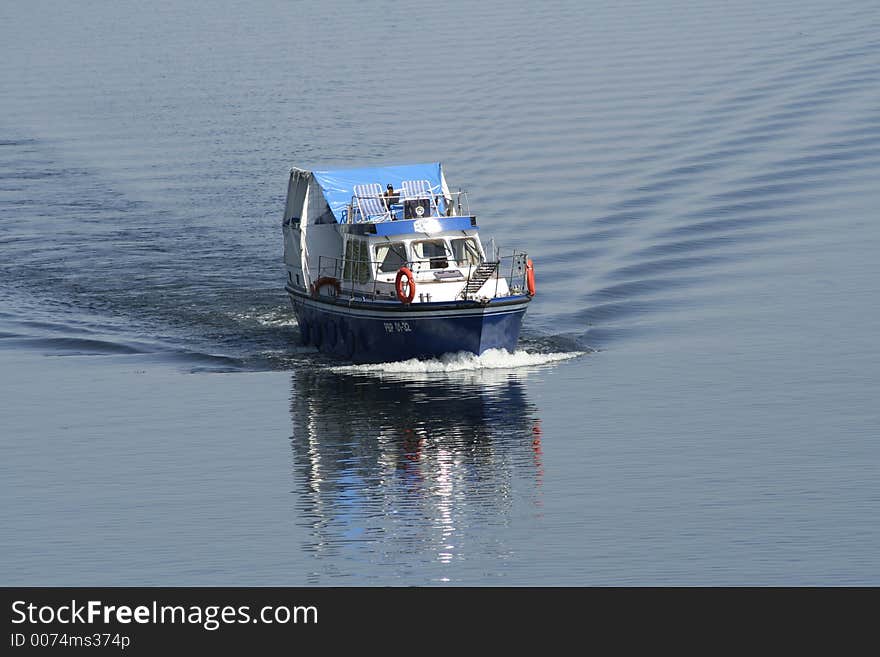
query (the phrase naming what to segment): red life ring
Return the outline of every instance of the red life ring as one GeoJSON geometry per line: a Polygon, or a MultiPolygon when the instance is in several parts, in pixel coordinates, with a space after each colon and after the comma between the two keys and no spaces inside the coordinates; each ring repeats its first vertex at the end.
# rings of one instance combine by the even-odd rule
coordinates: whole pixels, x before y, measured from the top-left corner
{"type": "Polygon", "coordinates": [[[313,283],[311,285],[310,289],[312,297],[318,297],[320,288],[329,285],[333,287],[337,296],[341,295],[341,285],[338,279],[331,277],[323,276],[325,277],[320,277],[313,283]]]}
{"type": "Polygon", "coordinates": [[[527,259],[526,264],[526,279],[528,291],[530,296],[534,296],[536,292],[535,279],[534,267],[533,263],[531,259],[527,259]]]}
{"type": "Polygon", "coordinates": [[[412,272],[408,267],[404,266],[398,270],[395,282],[395,288],[397,296],[401,303],[408,304],[412,302],[415,296],[415,289],[416,287],[414,277],[412,272]],[[408,294],[404,292],[403,285],[403,279],[407,278],[408,288],[408,294]]]}

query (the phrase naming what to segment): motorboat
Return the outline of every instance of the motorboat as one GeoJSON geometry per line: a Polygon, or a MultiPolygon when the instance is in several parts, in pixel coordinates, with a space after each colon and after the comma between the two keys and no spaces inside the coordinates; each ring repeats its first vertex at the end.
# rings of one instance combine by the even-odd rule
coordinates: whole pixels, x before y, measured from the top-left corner
{"type": "Polygon", "coordinates": [[[534,265],[524,251],[505,252],[480,240],[477,218],[470,211],[466,191],[450,191],[441,163],[331,170],[290,169],[283,221],[284,257],[287,279],[285,287],[297,319],[301,341],[327,354],[358,363],[369,363],[437,357],[452,352],[482,353],[490,349],[516,350],[525,310],[535,294],[534,265]]]}

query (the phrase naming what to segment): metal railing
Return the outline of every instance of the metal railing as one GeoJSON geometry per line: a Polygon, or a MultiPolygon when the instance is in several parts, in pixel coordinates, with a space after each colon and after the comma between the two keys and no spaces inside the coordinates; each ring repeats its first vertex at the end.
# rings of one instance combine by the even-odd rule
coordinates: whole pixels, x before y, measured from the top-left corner
{"type": "MultiPolygon", "coordinates": [[[[323,256],[319,256],[317,270],[312,277],[312,285],[319,281],[329,279],[339,283],[339,296],[351,300],[395,299],[394,280],[379,280],[376,275],[381,261],[323,256]]],[[[496,260],[484,261],[474,265],[454,265],[460,269],[467,269],[467,274],[454,281],[464,284],[459,298],[466,300],[490,300],[499,296],[499,285],[502,278],[506,281],[509,294],[513,295],[526,293],[526,253],[513,250],[505,256],[499,253],[496,260]],[[493,280],[494,284],[491,296],[477,293],[485,287],[485,282],[493,280]],[[470,292],[471,283],[479,283],[480,272],[488,274],[478,288],[470,292]]],[[[451,255],[415,259],[402,262],[398,268],[406,266],[412,271],[417,283],[420,275],[429,272],[451,271],[444,268],[430,268],[430,261],[442,258],[455,263],[451,255]]],[[[388,274],[392,272],[378,272],[388,274]]]]}
{"type": "MultiPolygon", "coordinates": [[[[345,224],[371,222],[380,222],[405,219],[405,202],[421,200],[405,198],[403,194],[396,194],[390,198],[394,200],[389,204],[389,197],[383,194],[376,196],[363,196],[353,195],[349,203],[342,211],[341,223],[345,224]],[[381,215],[364,216],[358,201],[365,199],[377,199],[385,212],[381,215]]],[[[470,216],[467,192],[460,190],[456,192],[451,192],[448,197],[441,193],[434,194],[429,198],[430,204],[424,214],[413,218],[455,216],[470,216]]]]}
{"type": "MultiPolygon", "coordinates": [[[[502,278],[506,279],[509,295],[525,294],[527,287],[527,281],[526,262],[528,258],[527,253],[512,249],[504,256],[504,251],[498,250],[496,259],[484,262],[483,265],[494,265],[494,270],[487,280],[494,279],[495,283],[492,297],[485,297],[485,295],[478,295],[479,289],[468,296],[467,291],[470,286],[471,278],[475,270],[469,271],[468,282],[463,291],[463,298],[480,300],[485,298],[487,300],[498,297],[498,284],[502,278]]],[[[483,284],[480,289],[484,288],[483,284]]]]}

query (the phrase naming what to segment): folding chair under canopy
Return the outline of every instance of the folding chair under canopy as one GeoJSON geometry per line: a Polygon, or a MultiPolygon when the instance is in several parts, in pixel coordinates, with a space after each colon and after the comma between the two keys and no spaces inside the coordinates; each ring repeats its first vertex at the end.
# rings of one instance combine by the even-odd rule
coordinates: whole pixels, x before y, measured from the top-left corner
{"type": "Polygon", "coordinates": [[[403,192],[401,199],[405,207],[405,215],[409,218],[415,215],[417,206],[422,206],[424,214],[431,216],[440,214],[436,199],[436,195],[431,185],[429,180],[422,179],[420,180],[403,180],[401,184],[403,192]]]}
{"type": "Polygon", "coordinates": [[[354,185],[353,189],[359,211],[363,221],[373,221],[380,220],[384,218],[390,218],[390,213],[384,202],[381,187],[379,183],[369,183],[365,184],[354,185]]]}

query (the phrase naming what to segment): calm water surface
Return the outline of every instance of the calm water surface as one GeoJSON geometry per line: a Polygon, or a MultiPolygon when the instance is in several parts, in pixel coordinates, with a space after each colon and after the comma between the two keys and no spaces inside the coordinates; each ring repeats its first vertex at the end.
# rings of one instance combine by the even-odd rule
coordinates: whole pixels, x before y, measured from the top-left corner
{"type": "Polygon", "coordinates": [[[880,584],[880,307],[877,290],[880,241],[880,13],[875,3],[624,3],[471,4],[227,2],[33,2],[0,6],[0,470],[0,582],[7,584],[370,584],[880,584]],[[288,167],[339,167],[441,160],[452,186],[467,189],[485,238],[528,251],[536,262],[539,291],[528,312],[520,352],[358,368],[303,349],[283,293],[280,223],[288,167]]]}

